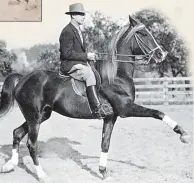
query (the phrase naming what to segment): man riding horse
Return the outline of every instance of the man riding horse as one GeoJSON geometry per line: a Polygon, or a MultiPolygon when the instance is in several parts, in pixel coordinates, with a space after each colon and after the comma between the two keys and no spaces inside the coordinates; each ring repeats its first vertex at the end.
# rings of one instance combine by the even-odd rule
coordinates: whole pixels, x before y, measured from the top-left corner
{"type": "Polygon", "coordinates": [[[66,12],[67,15],[70,15],[71,19],[70,23],[62,30],[59,40],[60,44],[60,51],[61,69],[60,69],[63,74],[68,75],[78,80],[83,81],[86,83],[86,92],[92,113],[95,119],[96,118],[100,118],[98,119],[104,118],[105,114],[103,110],[103,104],[101,104],[98,98],[96,90],[96,79],[91,67],[88,61],[95,61],[96,55],[95,53],[88,52],[87,54],[86,49],[86,44],[81,30],[80,27],[84,22],[85,17],[85,13],[83,5],[80,3],[76,3],[69,6],[69,12],[66,12]]]}
{"type": "MultiPolygon", "coordinates": [[[[0,168],[1,173],[7,173],[12,171],[19,162],[19,146],[22,139],[28,134],[27,146],[35,167],[38,179],[48,183],[47,176],[41,166],[38,156],[38,136],[41,124],[50,118],[52,110],[64,116],[79,119],[93,119],[89,110],[88,100],[93,111],[93,114],[101,118],[102,108],[105,110],[105,103],[102,107],[97,96],[95,88],[96,81],[93,73],[88,61],[95,59],[95,53],[86,53],[85,48],[85,42],[79,27],[83,22],[85,13],[82,4],[75,4],[70,6],[70,12],[66,12],[71,15],[71,21],[63,30],[60,37],[61,67],[61,71],[68,75],[67,79],[61,78],[57,72],[46,70],[36,70],[30,73],[25,76],[18,73],[11,74],[6,78],[2,87],[0,102],[0,119],[7,114],[13,106],[15,99],[26,121],[13,131],[12,157],[0,168]],[[86,83],[88,99],[85,96],[79,96],[74,90],[69,75],[86,83]]],[[[135,117],[149,117],[162,121],[170,127],[175,132],[180,135],[180,140],[184,143],[190,143],[190,138],[186,131],[175,121],[164,112],[139,105],[135,103],[135,86],[133,80],[134,64],[140,64],[139,60],[135,59],[140,57],[145,59],[148,65],[151,61],[158,63],[164,61],[166,55],[144,24],[138,22],[129,16],[129,24],[123,27],[111,41],[108,53],[110,53],[111,58],[98,63],[98,70],[102,79],[101,87],[99,93],[100,99],[108,101],[112,108],[112,112],[106,115],[103,120],[101,151],[99,163],[99,171],[105,179],[107,175],[107,162],[112,132],[118,117],[124,118],[135,117]],[[119,56],[116,61],[116,56],[119,56]]]]}

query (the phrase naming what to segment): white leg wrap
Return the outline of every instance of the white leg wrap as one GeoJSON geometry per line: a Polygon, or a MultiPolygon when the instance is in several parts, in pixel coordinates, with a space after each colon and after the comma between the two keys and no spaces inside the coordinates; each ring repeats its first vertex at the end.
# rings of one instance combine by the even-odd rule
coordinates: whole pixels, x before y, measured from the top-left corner
{"type": "Polygon", "coordinates": [[[106,167],[107,163],[107,159],[108,153],[101,152],[100,160],[99,165],[99,166],[106,167]]]}
{"type": "Polygon", "coordinates": [[[18,165],[18,160],[19,156],[17,150],[16,149],[12,149],[12,156],[10,160],[13,165],[18,165]]]}
{"type": "Polygon", "coordinates": [[[44,178],[46,175],[41,166],[40,165],[36,166],[35,164],[35,168],[37,173],[38,178],[44,178]]]}
{"type": "Polygon", "coordinates": [[[169,116],[165,115],[163,119],[164,122],[173,129],[174,129],[177,124],[177,122],[171,119],[169,116]]]}

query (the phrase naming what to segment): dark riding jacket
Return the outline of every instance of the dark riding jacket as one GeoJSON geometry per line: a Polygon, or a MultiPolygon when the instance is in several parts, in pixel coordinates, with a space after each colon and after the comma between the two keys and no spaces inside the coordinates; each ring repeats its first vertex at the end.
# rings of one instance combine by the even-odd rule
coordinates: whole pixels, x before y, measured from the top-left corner
{"type": "Polygon", "coordinates": [[[69,71],[72,67],[73,66],[77,64],[82,64],[86,65],[87,64],[87,60],[86,45],[84,37],[83,38],[83,45],[77,29],[70,23],[62,30],[59,40],[60,44],[60,50],[59,48],[60,53],[61,67],[61,71],[65,73],[69,71]]]}

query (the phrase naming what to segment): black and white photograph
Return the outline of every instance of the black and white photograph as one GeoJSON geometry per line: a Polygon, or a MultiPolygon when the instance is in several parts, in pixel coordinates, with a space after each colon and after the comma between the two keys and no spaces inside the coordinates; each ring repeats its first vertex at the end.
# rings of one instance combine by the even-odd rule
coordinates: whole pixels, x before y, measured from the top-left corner
{"type": "Polygon", "coordinates": [[[29,22],[27,21],[34,22],[40,22],[42,19],[42,0],[1,0],[0,3],[0,22],[29,22]]]}
{"type": "Polygon", "coordinates": [[[193,73],[194,68],[192,63],[194,47],[192,26],[193,4],[192,0],[181,1],[143,0],[132,1],[128,0],[115,1],[111,0],[76,0],[42,0],[1,0],[0,5],[0,131],[0,183],[130,183],[193,183],[193,177],[193,73]],[[41,13],[34,13],[39,9],[41,13]],[[7,9],[2,7],[8,7],[13,9],[7,9]]]}

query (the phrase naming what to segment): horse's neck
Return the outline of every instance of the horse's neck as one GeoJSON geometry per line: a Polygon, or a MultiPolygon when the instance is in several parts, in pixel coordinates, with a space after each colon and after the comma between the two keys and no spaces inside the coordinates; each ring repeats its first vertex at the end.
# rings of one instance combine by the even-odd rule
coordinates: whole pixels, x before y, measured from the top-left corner
{"type": "MultiPolygon", "coordinates": [[[[129,78],[133,78],[134,70],[134,68],[132,64],[128,62],[127,61],[132,60],[134,58],[122,56],[118,56],[117,59],[120,60],[121,60],[121,62],[118,61],[117,64],[117,75],[120,76],[126,77],[129,78]],[[126,62],[122,62],[123,59],[123,61],[126,61],[126,62]]],[[[127,47],[126,46],[120,45],[120,47],[118,47],[118,54],[123,55],[132,55],[132,52],[130,48],[126,54],[125,52],[125,48],[123,52],[123,48],[127,47]]]]}
{"type": "Polygon", "coordinates": [[[118,77],[129,78],[133,78],[134,70],[133,66],[131,65],[133,64],[128,63],[118,62],[117,75],[118,77]]]}

